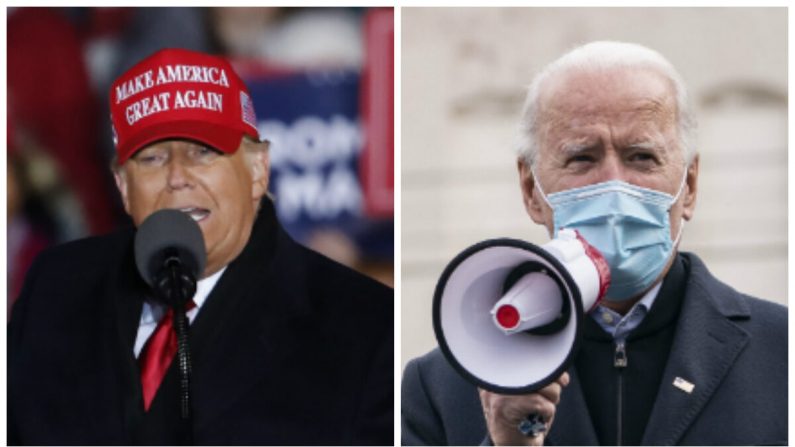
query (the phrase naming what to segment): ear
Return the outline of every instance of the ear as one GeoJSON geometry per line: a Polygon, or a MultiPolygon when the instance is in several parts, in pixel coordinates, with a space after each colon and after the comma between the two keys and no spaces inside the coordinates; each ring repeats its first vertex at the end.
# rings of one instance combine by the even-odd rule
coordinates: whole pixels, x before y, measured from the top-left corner
{"type": "Polygon", "coordinates": [[[123,204],[125,211],[129,216],[130,213],[129,198],[128,189],[127,174],[123,171],[124,167],[118,167],[113,170],[113,173],[116,185],[120,193],[123,204]]]}
{"type": "Polygon", "coordinates": [[[699,160],[699,156],[697,153],[687,169],[685,184],[686,189],[683,192],[684,196],[683,205],[683,218],[689,221],[693,215],[696,203],[698,184],[699,160]]]}
{"type": "Polygon", "coordinates": [[[268,192],[270,170],[269,159],[269,142],[256,143],[262,147],[251,151],[248,155],[252,178],[252,201],[257,202],[268,192]]]}
{"type": "Polygon", "coordinates": [[[534,178],[532,170],[520,156],[517,161],[517,166],[519,173],[520,183],[520,187],[522,191],[524,205],[528,214],[536,224],[545,225],[543,209],[543,200],[538,192],[536,191],[534,178]]]}

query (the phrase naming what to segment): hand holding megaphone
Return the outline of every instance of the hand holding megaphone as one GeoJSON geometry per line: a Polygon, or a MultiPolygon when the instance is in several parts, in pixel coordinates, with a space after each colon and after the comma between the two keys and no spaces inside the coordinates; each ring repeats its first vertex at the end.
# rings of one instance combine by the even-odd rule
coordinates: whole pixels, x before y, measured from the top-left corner
{"type": "Polygon", "coordinates": [[[562,390],[569,382],[568,373],[564,373],[558,379],[536,392],[523,395],[503,395],[480,389],[479,394],[490,438],[495,446],[516,445],[538,446],[543,445],[546,433],[553,423],[557,404],[559,403],[562,390]],[[528,436],[517,430],[517,426],[526,421],[529,414],[537,415],[538,421],[543,421],[543,429],[538,430],[534,436],[528,436]]]}

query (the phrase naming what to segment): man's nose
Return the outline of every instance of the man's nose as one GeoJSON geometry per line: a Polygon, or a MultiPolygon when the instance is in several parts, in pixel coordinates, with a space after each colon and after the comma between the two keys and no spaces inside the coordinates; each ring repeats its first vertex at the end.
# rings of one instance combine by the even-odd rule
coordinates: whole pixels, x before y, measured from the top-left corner
{"type": "Polygon", "coordinates": [[[174,158],[168,163],[167,170],[167,181],[169,189],[173,190],[177,190],[192,187],[193,185],[193,178],[189,168],[178,158],[174,158]]]}
{"type": "Polygon", "coordinates": [[[613,151],[607,151],[607,153],[602,160],[599,167],[597,182],[604,182],[614,180],[619,180],[626,181],[623,163],[617,153],[613,151]]]}

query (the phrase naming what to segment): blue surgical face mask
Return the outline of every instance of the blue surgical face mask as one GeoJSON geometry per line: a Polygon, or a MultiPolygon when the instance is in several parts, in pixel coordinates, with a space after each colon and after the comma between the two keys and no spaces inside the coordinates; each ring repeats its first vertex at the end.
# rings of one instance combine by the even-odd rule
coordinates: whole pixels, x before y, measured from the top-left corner
{"type": "Polygon", "coordinates": [[[684,224],[683,220],[675,241],[671,241],[669,211],[680,195],[686,178],[686,171],[676,196],[616,180],[580,187],[545,195],[534,172],[535,184],[544,199],[553,210],[555,235],[563,228],[575,229],[592,245],[600,251],[610,266],[611,281],[606,298],[613,301],[621,301],[635,297],[649,288],[658,278],[667,264],[680,237],[684,224]]]}

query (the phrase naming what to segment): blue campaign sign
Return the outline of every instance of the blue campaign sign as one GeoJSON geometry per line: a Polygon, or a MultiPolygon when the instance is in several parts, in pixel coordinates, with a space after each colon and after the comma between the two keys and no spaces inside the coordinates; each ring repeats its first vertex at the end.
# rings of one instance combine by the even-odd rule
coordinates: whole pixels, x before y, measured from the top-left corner
{"type": "Polygon", "coordinates": [[[344,70],[326,70],[250,77],[246,79],[255,106],[260,136],[271,141],[271,191],[274,195],[276,208],[281,221],[289,233],[298,240],[305,240],[313,228],[331,226],[348,233],[355,232],[364,225],[362,191],[358,171],[358,163],[363,144],[363,139],[360,121],[360,76],[358,71],[344,70]]]}

